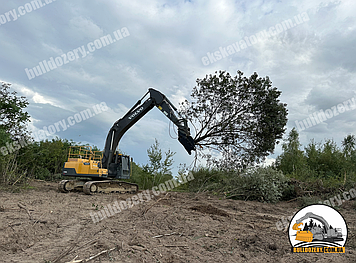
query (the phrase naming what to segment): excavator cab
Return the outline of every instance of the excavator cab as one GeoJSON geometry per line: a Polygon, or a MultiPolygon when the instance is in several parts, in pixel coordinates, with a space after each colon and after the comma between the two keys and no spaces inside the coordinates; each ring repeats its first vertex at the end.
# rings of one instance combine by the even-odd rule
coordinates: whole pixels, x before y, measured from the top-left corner
{"type": "Polygon", "coordinates": [[[130,179],[131,173],[131,161],[130,156],[121,154],[120,155],[117,151],[113,156],[114,161],[110,163],[108,169],[108,177],[118,179],[130,179]]]}

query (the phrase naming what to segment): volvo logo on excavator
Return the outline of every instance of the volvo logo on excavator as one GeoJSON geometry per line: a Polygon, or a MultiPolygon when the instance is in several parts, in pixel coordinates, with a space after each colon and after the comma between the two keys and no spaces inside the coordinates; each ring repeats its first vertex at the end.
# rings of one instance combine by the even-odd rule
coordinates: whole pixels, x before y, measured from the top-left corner
{"type": "Polygon", "coordinates": [[[128,119],[131,120],[135,117],[141,112],[143,111],[143,107],[140,107],[139,109],[130,116],[129,115],[128,119]]]}

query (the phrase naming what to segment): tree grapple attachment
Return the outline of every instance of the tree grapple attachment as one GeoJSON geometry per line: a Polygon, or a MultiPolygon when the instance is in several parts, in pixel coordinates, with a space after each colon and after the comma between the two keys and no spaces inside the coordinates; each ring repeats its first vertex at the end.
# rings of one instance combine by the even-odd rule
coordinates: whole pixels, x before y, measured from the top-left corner
{"type": "Polygon", "coordinates": [[[180,130],[178,130],[178,140],[184,147],[190,156],[192,150],[196,150],[195,143],[194,139],[189,135],[188,135],[184,132],[180,130]]]}

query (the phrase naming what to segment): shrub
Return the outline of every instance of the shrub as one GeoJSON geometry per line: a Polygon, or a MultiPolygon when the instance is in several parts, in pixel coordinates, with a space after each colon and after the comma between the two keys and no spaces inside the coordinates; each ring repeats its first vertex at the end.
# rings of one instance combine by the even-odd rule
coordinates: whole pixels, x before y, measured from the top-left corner
{"type": "Polygon", "coordinates": [[[39,167],[36,171],[35,173],[35,177],[36,179],[45,180],[51,180],[51,175],[50,171],[46,168],[39,167]]]}
{"type": "Polygon", "coordinates": [[[201,167],[197,170],[192,172],[195,179],[189,182],[188,183],[188,187],[189,191],[194,192],[217,191],[222,192],[224,191],[226,187],[225,183],[226,179],[226,173],[220,170],[216,169],[212,169],[201,167]]]}
{"type": "Polygon", "coordinates": [[[259,167],[247,169],[240,173],[236,171],[230,171],[228,172],[216,169],[200,168],[192,173],[195,179],[188,183],[188,190],[194,192],[200,192],[209,191],[217,193],[224,193],[227,198],[256,200],[264,202],[277,202],[284,195],[294,195],[292,189],[288,189],[288,178],[285,177],[282,172],[276,170],[271,167],[259,167]]]}
{"type": "Polygon", "coordinates": [[[257,168],[252,168],[248,169],[241,174],[236,178],[230,181],[230,186],[231,190],[228,191],[227,196],[231,198],[240,198],[252,200],[256,200],[264,202],[276,202],[281,199],[282,195],[286,188],[288,180],[281,171],[278,171],[270,167],[259,167],[257,168]]]}

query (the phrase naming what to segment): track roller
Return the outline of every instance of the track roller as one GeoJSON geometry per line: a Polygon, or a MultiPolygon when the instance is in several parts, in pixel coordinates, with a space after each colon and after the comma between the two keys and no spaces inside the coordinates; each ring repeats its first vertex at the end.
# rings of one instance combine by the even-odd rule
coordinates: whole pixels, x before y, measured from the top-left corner
{"type": "Polygon", "coordinates": [[[83,191],[83,187],[86,182],[89,182],[86,180],[62,180],[58,185],[58,190],[65,193],[71,191],[75,190],[79,191],[83,191]]]}

